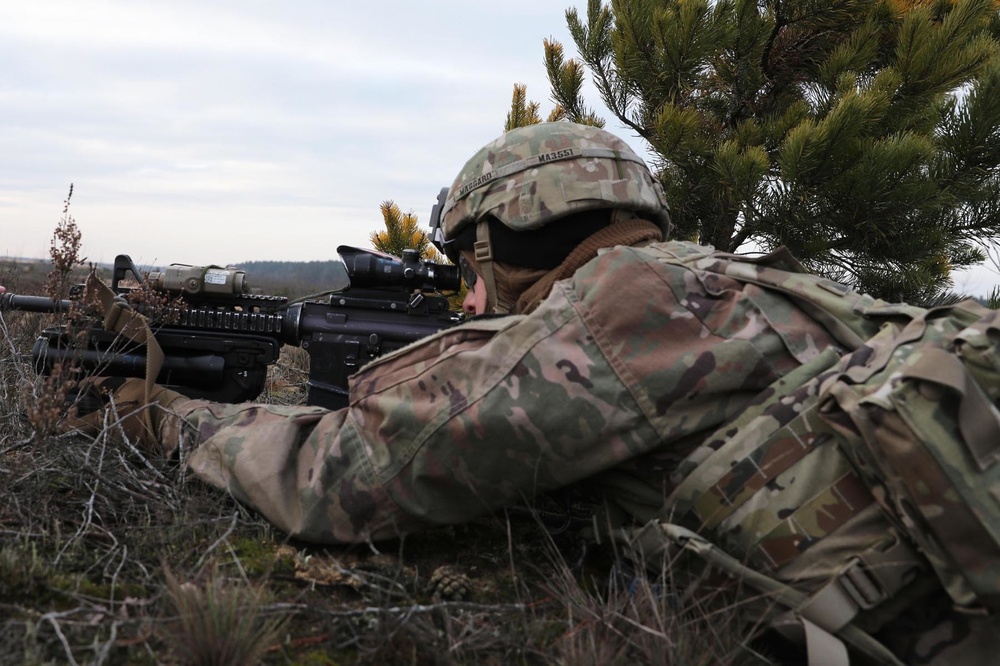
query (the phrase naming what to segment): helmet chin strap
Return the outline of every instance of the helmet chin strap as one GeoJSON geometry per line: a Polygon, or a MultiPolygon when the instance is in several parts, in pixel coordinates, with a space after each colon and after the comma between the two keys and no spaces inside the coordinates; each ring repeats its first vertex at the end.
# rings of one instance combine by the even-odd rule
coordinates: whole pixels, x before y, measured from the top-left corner
{"type": "Polygon", "coordinates": [[[490,238],[489,224],[485,218],[477,223],[476,235],[477,239],[474,245],[475,258],[481,270],[487,296],[487,312],[494,314],[509,314],[512,304],[498,301],[498,292],[496,287],[492,249],[490,238]]]}

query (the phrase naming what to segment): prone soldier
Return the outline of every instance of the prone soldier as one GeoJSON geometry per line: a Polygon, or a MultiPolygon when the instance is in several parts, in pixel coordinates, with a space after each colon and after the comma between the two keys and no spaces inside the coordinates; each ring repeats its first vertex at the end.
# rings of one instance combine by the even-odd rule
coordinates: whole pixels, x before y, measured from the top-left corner
{"type": "MultiPolygon", "coordinates": [[[[668,548],[688,549],[732,573],[742,574],[768,597],[770,625],[807,643],[811,658],[845,664],[849,651],[885,663],[981,663],[999,648],[993,613],[1000,607],[1000,508],[989,493],[1000,452],[994,313],[969,303],[934,311],[876,300],[808,273],[783,249],[755,260],[669,239],[671,221],[659,184],[629,145],[602,129],[560,122],[515,129],[486,145],[465,164],[436,212],[436,238],[471,286],[465,310],[480,315],[372,362],[351,378],[349,406],[343,409],[212,403],[159,389],[148,405],[141,380],[94,379],[91,390],[107,393],[131,435],[167,456],[186,450],[186,464],[197,477],[232,494],[293,536],[322,544],[378,540],[473,518],[529,496],[571,486],[598,497],[610,509],[603,519],[609,534],[649,557],[668,548]],[[906,606],[937,604],[944,614],[902,641],[906,606]]],[[[74,425],[86,431],[99,421],[85,415],[74,425]]]]}

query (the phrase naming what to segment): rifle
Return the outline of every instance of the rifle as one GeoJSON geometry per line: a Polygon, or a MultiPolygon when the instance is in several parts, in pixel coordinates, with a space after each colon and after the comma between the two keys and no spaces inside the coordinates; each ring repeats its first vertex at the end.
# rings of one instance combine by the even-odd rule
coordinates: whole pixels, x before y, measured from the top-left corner
{"type": "MultiPolygon", "coordinates": [[[[240,269],[174,264],[163,271],[141,274],[127,254],[116,257],[110,288],[117,299],[137,294],[139,290],[182,299],[169,305],[147,309],[151,330],[164,354],[156,381],[190,397],[233,403],[255,399],[264,388],[268,367],[277,361],[283,343],[306,349],[310,358],[307,404],[334,409],[348,406],[348,378],[372,359],[461,322],[461,313],[450,311],[447,297],[426,292],[458,290],[461,278],[457,267],[422,261],[415,250],[405,250],[402,259],[383,253],[341,245],[336,249],[341,259],[329,291],[290,303],[285,297],[250,293],[245,273],[240,269]]],[[[43,329],[33,346],[32,357],[37,372],[50,375],[56,366],[70,361],[92,375],[146,377],[147,361],[144,345],[105,328],[93,312],[84,343],[75,342],[67,324],[43,329]]],[[[67,313],[85,292],[84,285],[76,285],[67,300],[7,293],[0,295],[0,310],[67,313]]]]}

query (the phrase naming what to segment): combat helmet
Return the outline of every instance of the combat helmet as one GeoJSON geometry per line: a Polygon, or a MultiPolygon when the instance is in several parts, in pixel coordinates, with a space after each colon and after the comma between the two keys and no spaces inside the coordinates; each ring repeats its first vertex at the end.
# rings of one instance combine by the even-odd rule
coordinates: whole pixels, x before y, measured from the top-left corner
{"type": "Polygon", "coordinates": [[[600,209],[623,209],[633,211],[659,226],[666,238],[672,226],[662,189],[642,159],[621,139],[601,128],[567,122],[550,122],[511,130],[480,149],[464,166],[450,188],[443,190],[432,216],[432,240],[453,261],[457,261],[457,252],[452,242],[468,227],[476,227],[475,254],[485,279],[490,307],[496,305],[491,265],[495,257],[491,246],[488,221],[494,219],[514,231],[533,231],[573,214],[600,209]]]}

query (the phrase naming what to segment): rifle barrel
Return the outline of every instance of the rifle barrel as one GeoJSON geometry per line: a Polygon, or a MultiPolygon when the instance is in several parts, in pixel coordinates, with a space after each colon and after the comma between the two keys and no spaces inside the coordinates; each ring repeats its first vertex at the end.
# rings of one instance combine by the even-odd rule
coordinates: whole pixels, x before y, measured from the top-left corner
{"type": "Polygon", "coordinates": [[[69,311],[71,301],[54,299],[40,296],[20,295],[6,293],[0,295],[0,311],[14,310],[41,313],[61,313],[69,311]]]}

